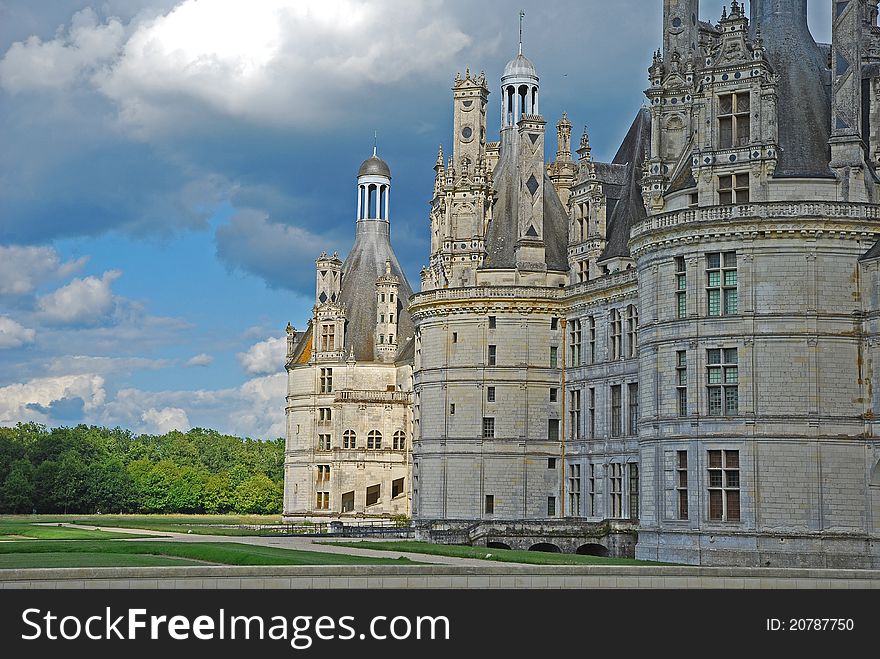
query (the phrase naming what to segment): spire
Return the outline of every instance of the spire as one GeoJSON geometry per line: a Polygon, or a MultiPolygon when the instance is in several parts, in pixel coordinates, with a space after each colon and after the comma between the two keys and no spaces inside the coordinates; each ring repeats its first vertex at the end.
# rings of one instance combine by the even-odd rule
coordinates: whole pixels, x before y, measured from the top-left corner
{"type": "Polygon", "coordinates": [[[376,130],[374,130],[374,142],[373,157],[378,157],[377,152],[378,138],[378,134],[376,130]]]}
{"type": "Polygon", "coordinates": [[[523,19],[525,16],[525,12],[521,9],[519,13],[519,53],[521,56],[523,52],[522,43],[523,23],[523,19]]]}

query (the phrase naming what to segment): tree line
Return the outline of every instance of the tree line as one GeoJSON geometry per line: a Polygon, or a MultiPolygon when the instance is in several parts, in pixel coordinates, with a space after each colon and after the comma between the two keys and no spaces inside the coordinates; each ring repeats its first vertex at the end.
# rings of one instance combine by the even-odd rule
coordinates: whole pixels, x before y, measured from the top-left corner
{"type": "Polygon", "coordinates": [[[220,434],[216,431],[197,428],[184,433],[175,431],[162,435],[136,435],[127,430],[82,425],[49,429],[37,423],[21,423],[11,428],[0,428],[0,513],[199,513],[280,514],[282,509],[284,440],[263,441],[220,434]]]}

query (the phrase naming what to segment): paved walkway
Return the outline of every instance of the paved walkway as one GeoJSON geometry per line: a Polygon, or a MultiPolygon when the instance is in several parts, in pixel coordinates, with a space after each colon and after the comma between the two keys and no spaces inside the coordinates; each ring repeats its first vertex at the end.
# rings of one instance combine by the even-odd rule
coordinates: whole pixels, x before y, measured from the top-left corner
{"type": "MultiPolygon", "coordinates": [[[[485,566],[487,562],[481,559],[449,557],[407,552],[395,552],[337,546],[333,546],[335,542],[356,542],[357,539],[346,538],[337,540],[333,538],[318,538],[299,536],[276,537],[268,536],[234,536],[212,535],[111,527],[99,527],[91,525],[64,523],[65,527],[89,530],[100,530],[117,533],[128,533],[139,536],[137,540],[189,542],[234,542],[251,545],[276,547],[284,549],[310,551],[357,556],[391,559],[401,556],[422,563],[441,565],[468,566],[485,566]]],[[[390,538],[382,541],[396,541],[390,538]]]]}

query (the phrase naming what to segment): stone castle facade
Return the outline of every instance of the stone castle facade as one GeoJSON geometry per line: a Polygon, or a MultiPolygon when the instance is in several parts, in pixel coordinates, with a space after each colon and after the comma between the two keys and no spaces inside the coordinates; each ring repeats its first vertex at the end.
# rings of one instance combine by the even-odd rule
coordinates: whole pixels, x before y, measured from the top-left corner
{"type": "MultiPolygon", "coordinates": [[[[431,251],[418,294],[411,294],[398,266],[370,269],[375,292],[384,271],[400,280],[398,318],[405,318],[412,339],[392,357],[380,352],[351,359],[349,347],[327,358],[377,396],[389,384],[366,373],[391,368],[401,411],[382,400],[373,417],[346,412],[342,394],[320,398],[320,355],[305,354],[325,313],[337,319],[337,336],[352,331],[351,306],[318,303],[311,327],[291,348],[286,513],[314,513],[318,420],[293,439],[294,419],[320,419],[316,404],[331,404],[346,419],[405,430],[407,445],[398,455],[345,453],[342,423],[334,427],[330,450],[342,480],[326,511],[347,513],[339,492],[355,487],[355,512],[394,514],[394,495],[383,488],[378,509],[358,509],[360,489],[402,473],[407,494],[398,498],[422,529],[484,528],[480,543],[518,533],[546,539],[556,528],[585,528],[584,549],[611,545],[600,533],[627,527],[637,534],[637,558],[697,564],[880,566],[880,442],[874,434],[879,398],[872,385],[880,317],[880,39],[877,0],[833,1],[833,44],[816,44],[807,27],[805,0],[754,0],[749,10],[734,0],[715,25],[699,20],[699,0],[664,0],[663,46],[650,63],[647,99],[611,163],[594,161],[586,131],[572,155],[572,124],[564,114],[557,126],[557,156],[546,164],[538,71],[520,50],[501,76],[500,142],[489,142],[489,89],[483,74],[457,76],[453,88],[454,117],[452,154],[438,154],[431,210],[431,251]]],[[[369,329],[373,346],[381,312],[369,329]]]]}

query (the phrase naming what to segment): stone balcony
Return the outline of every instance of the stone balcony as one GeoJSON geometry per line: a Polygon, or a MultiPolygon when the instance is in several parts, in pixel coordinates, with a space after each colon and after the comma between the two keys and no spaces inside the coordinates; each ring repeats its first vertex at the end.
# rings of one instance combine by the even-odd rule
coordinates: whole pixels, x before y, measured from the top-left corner
{"type": "Polygon", "coordinates": [[[392,404],[409,404],[411,401],[411,393],[402,391],[353,390],[336,390],[334,402],[341,403],[369,403],[392,404]]]}

